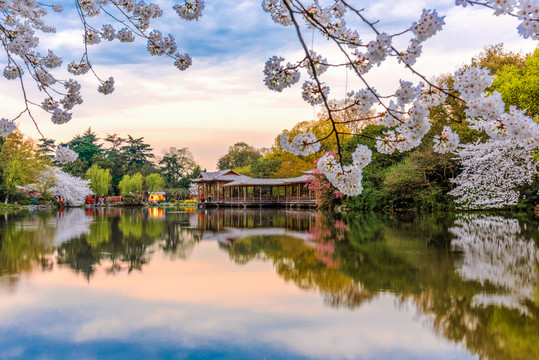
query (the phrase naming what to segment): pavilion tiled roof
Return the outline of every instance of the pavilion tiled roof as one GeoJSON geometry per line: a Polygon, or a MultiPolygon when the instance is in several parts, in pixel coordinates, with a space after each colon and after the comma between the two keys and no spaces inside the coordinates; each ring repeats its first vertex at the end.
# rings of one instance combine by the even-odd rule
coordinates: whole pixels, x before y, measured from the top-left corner
{"type": "Polygon", "coordinates": [[[208,181],[217,180],[232,181],[238,178],[239,177],[244,177],[244,175],[242,175],[230,169],[225,169],[227,170],[223,170],[215,172],[201,172],[198,178],[193,180],[193,182],[208,181]]]}
{"type": "MultiPolygon", "coordinates": [[[[228,183],[222,185],[226,187],[242,185],[247,186],[268,186],[283,185],[297,183],[305,183],[310,175],[304,175],[292,178],[274,179],[264,179],[252,178],[248,176],[242,175],[232,170],[228,169],[215,172],[202,172],[197,179],[194,179],[193,182],[213,181],[224,181],[228,183]]],[[[303,172],[307,174],[311,172],[303,172]]]]}
{"type": "Polygon", "coordinates": [[[246,177],[242,179],[238,179],[232,182],[223,185],[223,187],[240,186],[238,185],[251,186],[268,186],[283,185],[295,183],[303,183],[307,181],[308,177],[307,175],[301,175],[303,176],[293,178],[275,179],[258,179],[246,177]]]}

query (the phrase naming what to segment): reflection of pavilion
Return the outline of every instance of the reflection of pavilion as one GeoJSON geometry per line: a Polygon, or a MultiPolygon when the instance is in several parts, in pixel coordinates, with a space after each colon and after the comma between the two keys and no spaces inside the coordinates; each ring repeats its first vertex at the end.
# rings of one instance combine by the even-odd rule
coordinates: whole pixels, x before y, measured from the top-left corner
{"type": "Polygon", "coordinates": [[[236,240],[252,236],[289,236],[301,239],[307,242],[311,240],[312,236],[311,234],[303,232],[295,231],[283,228],[264,228],[246,229],[228,228],[223,228],[220,232],[208,231],[202,233],[201,240],[216,240],[221,243],[228,244],[236,240]]]}
{"type": "Polygon", "coordinates": [[[290,236],[301,239],[307,242],[311,240],[312,236],[309,231],[316,221],[316,214],[304,211],[278,210],[228,210],[201,210],[198,214],[196,224],[191,224],[199,228],[201,240],[216,240],[222,243],[228,243],[235,240],[251,236],[290,236]]]}
{"type": "Polygon", "coordinates": [[[306,185],[308,178],[307,174],[295,178],[277,179],[257,179],[242,175],[232,170],[225,170],[216,172],[202,172],[197,179],[192,180],[198,184],[199,201],[199,207],[239,206],[248,207],[258,206],[262,207],[283,207],[290,206],[311,207],[315,205],[315,196],[306,185]]]}

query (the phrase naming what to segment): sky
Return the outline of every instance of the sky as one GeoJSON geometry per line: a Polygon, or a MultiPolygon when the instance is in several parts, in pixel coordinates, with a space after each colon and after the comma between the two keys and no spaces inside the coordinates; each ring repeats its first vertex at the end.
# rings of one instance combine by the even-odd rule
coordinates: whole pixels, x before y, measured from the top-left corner
{"type": "MultiPolygon", "coordinates": [[[[113,94],[105,96],[97,92],[98,81],[89,74],[76,78],[82,85],[83,104],[74,108],[73,120],[63,126],[50,123],[50,115],[36,108],[32,111],[44,136],[64,143],[90,127],[101,138],[114,133],[123,136],[143,137],[158,156],[168,147],[188,147],[199,164],[209,171],[215,170],[217,161],[236,142],[242,141],[256,147],[271,147],[276,137],[285,129],[290,129],[298,122],[313,119],[320,108],[314,108],[301,99],[301,85],[308,75],[304,74],[298,84],[280,93],[270,91],[263,83],[264,62],[273,55],[279,55],[292,62],[302,58],[301,49],[293,28],[279,26],[261,9],[261,0],[206,0],[206,8],[198,22],[186,22],[172,12],[173,1],[156,1],[166,13],[151,26],[174,35],[181,53],[188,52],[193,59],[193,65],[186,71],[178,71],[168,58],[150,56],[146,50],[146,42],[139,40],[133,44],[103,43],[89,47],[89,56],[96,71],[101,78],[115,77],[115,90],[113,94]]],[[[507,16],[494,17],[491,10],[479,7],[456,7],[453,0],[422,0],[406,1],[390,0],[368,1],[350,0],[351,4],[361,8],[369,19],[379,20],[378,28],[391,34],[408,28],[420,17],[422,9],[436,9],[440,15],[446,15],[444,30],[423,44],[423,55],[416,64],[416,69],[429,78],[442,74],[454,72],[489,44],[504,43],[506,49],[525,53],[533,51],[538,43],[520,38],[517,32],[518,20],[507,16]]],[[[39,34],[41,52],[51,49],[64,58],[64,66],[80,57],[83,50],[81,24],[74,10],[64,4],[65,13],[46,16],[46,23],[57,26],[56,34],[39,34]]],[[[394,60],[368,73],[367,79],[379,92],[392,93],[398,85],[399,78],[419,82],[394,60]]],[[[23,109],[22,95],[17,83],[1,78],[0,83],[0,117],[13,118],[23,109]]],[[[360,83],[342,69],[327,72],[322,79],[331,87],[330,98],[341,99],[349,91],[362,89],[360,83]]],[[[307,31],[312,48],[331,60],[339,61],[335,51],[325,40],[307,31]]],[[[17,124],[26,135],[36,138],[40,137],[30,118],[24,117],[17,124]]],[[[349,26],[356,26],[364,43],[372,40],[374,35],[366,28],[350,19],[349,26]]],[[[40,103],[44,97],[28,83],[30,98],[40,103]]],[[[104,16],[91,19],[98,28],[112,21],[104,16]]],[[[405,48],[410,37],[394,41],[401,48],[405,48]]],[[[62,70],[56,76],[67,77],[67,73],[62,70]]],[[[0,63],[6,60],[0,56],[0,63]]]]}

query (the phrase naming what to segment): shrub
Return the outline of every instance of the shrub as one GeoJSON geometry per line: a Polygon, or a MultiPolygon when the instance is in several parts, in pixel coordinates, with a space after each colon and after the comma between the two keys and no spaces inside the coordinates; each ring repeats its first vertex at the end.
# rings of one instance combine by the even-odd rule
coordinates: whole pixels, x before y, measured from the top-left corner
{"type": "Polygon", "coordinates": [[[141,199],[140,199],[134,195],[130,194],[123,196],[123,200],[122,204],[125,206],[143,206],[144,204],[141,199]]]}

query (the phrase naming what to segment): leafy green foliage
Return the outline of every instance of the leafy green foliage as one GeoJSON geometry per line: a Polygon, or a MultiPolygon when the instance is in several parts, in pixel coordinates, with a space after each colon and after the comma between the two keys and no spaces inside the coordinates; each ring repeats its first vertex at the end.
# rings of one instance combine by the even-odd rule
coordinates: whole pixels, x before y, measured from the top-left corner
{"type": "Polygon", "coordinates": [[[152,153],[152,149],[149,144],[144,143],[143,137],[138,138],[134,138],[130,135],[127,136],[129,137],[125,140],[126,144],[121,148],[127,159],[127,163],[126,164],[128,171],[139,171],[146,166],[150,164],[150,159],[155,157],[152,153]]]}
{"type": "Polygon", "coordinates": [[[86,178],[91,181],[90,186],[94,194],[108,195],[112,178],[110,174],[110,169],[101,169],[98,165],[94,164],[91,168],[87,170],[86,174],[86,178]]]}
{"type": "Polygon", "coordinates": [[[200,168],[196,163],[193,156],[188,148],[180,148],[170,147],[163,152],[163,155],[159,162],[161,172],[165,178],[167,187],[174,188],[179,187],[184,188],[188,187],[191,179],[197,177],[200,172],[200,168]]]}
{"type": "Polygon", "coordinates": [[[258,150],[244,142],[239,142],[229,147],[227,154],[224,155],[218,160],[217,167],[220,170],[232,169],[234,168],[248,166],[254,161],[262,156],[259,150],[258,150]]]}
{"type": "Polygon", "coordinates": [[[152,192],[155,192],[163,189],[165,185],[165,182],[163,178],[160,174],[155,173],[153,174],[147,175],[145,178],[146,185],[148,190],[152,192]]]}
{"type": "Polygon", "coordinates": [[[72,175],[83,178],[88,169],[93,165],[94,157],[98,157],[102,155],[103,150],[101,144],[98,144],[98,139],[97,134],[92,131],[90,128],[81,135],[77,135],[66,144],[79,155],[76,161],[63,165],[62,170],[72,175]]]}
{"type": "Polygon", "coordinates": [[[520,109],[525,109],[527,115],[534,117],[539,115],[539,48],[537,48],[534,53],[528,56],[523,64],[510,64],[500,69],[496,74],[497,75],[492,87],[501,93],[503,99],[506,104],[515,105],[520,109]]]}
{"type": "Polygon", "coordinates": [[[35,144],[31,139],[27,138],[19,131],[15,131],[4,139],[0,151],[0,189],[5,197],[4,203],[8,202],[10,194],[15,190],[16,186],[23,186],[31,183],[36,182],[38,175],[45,167],[49,162],[48,158],[41,157],[38,153],[38,149],[35,144]]]}
{"type": "Polygon", "coordinates": [[[137,173],[132,176],[128,175],[124,175],[122,179],[119,184],[119,188],[122,195],[125,195],[142,191],[143,187],[143,179],[142,174],[137,173]]]}
{"type": "Polygon", "coordinates": [[[251,164],[250,168],[250,172],[251,176],[258,178],[269,178],[278,171],[282,164],[280,160],[268,158],[269,157],[262,157],[257,159],[251,164]]]}

